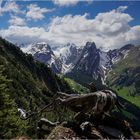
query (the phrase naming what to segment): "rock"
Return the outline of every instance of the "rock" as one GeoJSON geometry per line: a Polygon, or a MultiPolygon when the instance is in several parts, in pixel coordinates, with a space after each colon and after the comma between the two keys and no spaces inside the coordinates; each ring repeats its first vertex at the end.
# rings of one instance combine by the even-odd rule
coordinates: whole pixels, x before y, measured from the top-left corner
{"type": "Polygon", "coordinates": [[[90,135],[90,139],[104,139],[104,138],[100,132],[99,130],[98,130],[94,127],[92,127],[91,134],[90,135]]]}
{"type": "Polygon", "coordinates": [[[122,139],[125,138],[122,132],[119,130],[115,128],[112,128],[108,126],[99,125],[101,126],[98,126],[100,130],[108,135],[118,139],[122,139]]]}
{"type": "Polygon", "coordinates": [[[83,122],[80,126],[80,128],[81,128],[83,132],[87,132],[92,130],[91,129],[92,124],[91,123],[86,121],[87,122],[83,122]]]}
{"type": "Polygon", "coordinates": [[[56,139],[54,140],[63,139],[78,139],[76,140],[80,139],[72,129],[65,127],[64,127],[60,125],[58,126],[56,126],[52,131],[47,138],[48,139],[56,139]]]}
{"type": "Polygon", "coordinates": [[[122,132],[124,136],[128,139],[130,139],[132,135],[133,131],[130,125],[127,121],[119,119],[118,117],[112,116],[106,114],[103,120],[101,121],[100,121],[99,125],[107,126],[111,128],[114,128],[122,132]]]}
{"type": "Polygon", "coordinates": [[[93,124],[90,124],[92,123],[85,121],[87,122],[83,122],[80,126],[81,129],[83,134],[85,137],[85,138],[92,139],[104,139],[102,135],[99,130],[97,130],[94,126],[93,128],[93,124]]]}

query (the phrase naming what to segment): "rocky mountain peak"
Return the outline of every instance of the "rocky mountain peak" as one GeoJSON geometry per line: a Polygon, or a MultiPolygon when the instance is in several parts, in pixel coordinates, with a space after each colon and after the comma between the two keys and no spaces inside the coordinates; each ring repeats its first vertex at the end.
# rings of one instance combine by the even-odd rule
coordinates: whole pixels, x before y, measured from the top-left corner
{"type": "Polygon", "coordinates": [[[120,51],[127,50],[129,50],[133,47],[135,46],[132,44],[128,44],[126,45],[121,48],[120,47],[120,51]]]}
{"type": "Polygon", "coordinates": [[[54,54],[50,46],[50,45],[45,42],[39,42],[37,43],[31,44],[26,47],[24,47],[22,48],[23,52],[24,52],[34,55],[37,53],[47,53],[48,54],[49,53],[54,55],[54,54]]]}
{"type": "Polygon", "coordinates": [[[93,42],[87,42],[83,49],[79,58],[74,69],[76,69],[78,72],[79,70],[82,71],[88,75],[92,75],[90,76],[98,78],[98,74],[95,73],[98,73],[98,69],[100,58],[99,51],[96,47],[95,43],[93,42]]]}
{"type": "Polygon", "coordinates": [[[50,45],[44,42],[39,42],[41,43],[37,43],[33,45],[32,44],[32,49],[36,49],[35,48],[38,50],[35,50],[36,52],[41,53],[49,53],[54,55],[52,50],[50,46],[48,46],[50,45]]]}
{"type": "Polygon", "coordinates": [[[95,43],[93,42],[87,42],[85,46],[92,46],[96,47],[95,43]]]}
{"type": "Polygon", "coordinates": [[[77,46],[73,43],[70,43],[70,42],[66,44],[66,46],[73,47],[77,46]]]}
{"type": "Polygon", "coordinates": [[[66,73],[71,70],[76,63],[80,55],[81,49],[77,47],[74,43],[68,43],[65,45],[64,46],[61,52],[60,53],[60,59],[62,63],[62,71],[60,72],[65,73],[66,73]]]}
{"type": "Polygon", "coordinates": [[[85,46],[84,45],[84,49],[86,49],[90,51],[95,50],[97,49],[95,43],[93,42],[87,42],[85,46]]]}
{"type": "Polygon", "coordinates": [[[107,52],[108,58],[109,56],[111,63],[112,61],[112,64],[116,63],[120,60],[126,57],[131,48],[135,46],[131,44],[128,44],[124,46],[119,49],[110,50],[107,52]]]}
{"type": "Polygon", "coordinates": [[[48,65],[55,73],[59,73],[61,72],[61,68],[62,66],[60,60],[56,57],[51,48],[50,45],[45,42],[40,42],[38,43],[32,44],[26,47],[27,48],[22,48],[23,51],[29,54],[32,54],[33,55],[35,59],[48,65]]]}

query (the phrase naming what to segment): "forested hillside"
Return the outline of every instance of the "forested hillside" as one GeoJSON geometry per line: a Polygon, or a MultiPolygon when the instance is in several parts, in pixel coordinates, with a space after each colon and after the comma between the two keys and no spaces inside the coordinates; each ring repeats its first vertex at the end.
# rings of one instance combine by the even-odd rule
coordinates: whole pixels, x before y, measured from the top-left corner
{"type": "Polygon", "coordinates": [[[65,80],[61,79],[61,80],[54,74],[52,72],[47,66],[39,62],[35,61],[34,60],[31,55],[24,54],[19,48],[5,40],[1,38],[0,39],[0,128],[1,132],[0,133],[0,138],[11,138],[16,136],[25,135],[30,136],[35,139],[35,129],[36,131],[35,125],[36,125],[33,119],[29,121],[24,121],[19,118],[18,108],[23,108],[21,109],[32,111],[40,109],[42,107],[48,103],[49,103],[52,98],[56,93],[58,91],[66,91],[69,93],[73,93],[73,92],[70,87],[65,80]]]}

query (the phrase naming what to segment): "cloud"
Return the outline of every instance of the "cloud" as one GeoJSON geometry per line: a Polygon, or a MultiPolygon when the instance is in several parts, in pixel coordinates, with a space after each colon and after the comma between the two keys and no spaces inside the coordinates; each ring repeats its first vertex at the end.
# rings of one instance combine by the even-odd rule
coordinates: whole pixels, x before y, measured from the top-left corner
{"type": "Polygon", "coordinates": [[[6,30],[0,30],[0,35],[1,35],[5,38],[6,38],[11,41],[15,43],[22,44],[22,43],[25,44],[36,42],[44,41],[40,38],[41,35],[46,33],[44,29],[43,28],[33,27],[30,28],[26,26],[11,26],[6,30]]]}
{"type": "Polygon", "coordinates": [[[78,45],[82,45],[87,41],[95,41],[98,47],[103,47],[105,51],[106,50],[118,47],[121,47],[116,45],[118,45],[119,44],[114,41],[117,36],[119,39],[119,35],[123,34],[125,37],[125,33],[132,29],[131,28],[129,25],[129,22],[134,19],[129,15],[125,13],[122,12],[125,10],[118,10],[119,8],[122,9],[126,9],[126,7],[122,7],[122,6],[117,9],[111,10],[113,11],[103,13],[99,13],[94,19],[90,19],[88,18],[88,14],[72,16],[73,15],[67,15],[63,17],[55,17],[52,21],[48,29],[50,34],[52,38],[57,38],[57,40],[60,43],[72,42],[77,44],[78,45]]]}
{"type": "Polygon", "coordinates": [[[3,0],[0,0],[0,10],[2,5],[3,0]]]}
{"type": "Polygon", "coordinates": [[[48,28],[30,27],[30,28],[26,26],[11,26],[7,29],[0,30],[0,35],[14,42],[18,41],[18,43],[30,43],[44,41],[55,44],[65,44],[69,42],[75,43],[75,44],[79,46],[83,45],[88,41],[94,41],[99,49],[100,48],[101,48],[106,51],[112,49],[121,47],[129,43],[138,44],[140,44],[140,25],[134,26],[130,26],[128,23],[134,19],[128,14],[123,11],[128,7],[122,7],[122,6],[118,8],[108,12],[100,13],[94,18],[89,18],[87,12],[83,15],[66,15],[62,17],[54,17],[50,23],[47,27],[48,28]]]}
{"type": "Polygon", "coordinates": [[[126,10],[128,7],[129,6],[119,6],[117,9],[118,12],[122,12],[126,10]]]}
{"type": "Polygon", "coordinates": [[[28,12],[27,10],[26,16],[28,19],[39,20],[43,19],[45,17],[44,14],[48,12],[51,12],[55,9],[41,8],[36,4],[29,4],[31,5],[27,6],[28,12]]]}
{"type": "Polygon", "coordinates": [[[113,10],[109,12],[104,13],[100,13],[96,16],[94,21],[93,22],[96,27],[95,27],[97,32],[102,33],[105,35],[115,35],[119,33],[124,32],[128,30],[129,30],[130,27],[128,23],[132,20],[134,19],[128,14],[122,12],[126,9],[126,6],[120,6],[120,7],[116,9],[118,10],[113,10]]]}
{"type": "Polygon", "coordinates": [[[69,6],[76,5],[78,2],[78,0],[53,0],[54,4],[58,5],[59,6],[69,6]]]}
{"type": "MultiPolygon", "coordinates": [[[[77,4],[79,2],[83,0],[54,0],[53,0],[54,4],[60,6],[73,6],[77,4]]],[[[87,2],[90,4],[94,1],[92,0],[84,0],[82,1],[87,2]]]]}
{"type": "Polygon", "coordinates": [[[25,19],[22,18],[14,15],[11,15],[11,19],[8,21],[11,25],[22,26],[26,25],[25,19]]]}
{"type": "Polygon", "coordinates": [[[15,13],[13,14],[17,13],[15,14],[19,13],[23,13],[25,12],[21,10],[19,6],[20,5],[15,4],[17,3],[13,1],[7,1],[5,5],[4,6],[0,8],[0,15],[1,15],[6,12],[15,13]]]}

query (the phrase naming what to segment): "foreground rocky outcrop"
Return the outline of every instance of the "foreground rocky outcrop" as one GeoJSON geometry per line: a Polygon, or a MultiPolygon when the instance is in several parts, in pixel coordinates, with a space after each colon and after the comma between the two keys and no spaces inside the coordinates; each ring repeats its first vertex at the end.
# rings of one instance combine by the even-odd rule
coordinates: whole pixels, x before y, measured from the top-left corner
{"type": "MultiPolygon", "coordinates": [[[[127,121],[118,119],[113,116],[107,115],[105,115],[105,117],[103,119],[99,121],[97,116],[97,118],[93,117],[95,116],[90,116],[89,118],[84,120],[81,122],[74,121],[70,122],[64,122],[54,128],[49,135],[44,138],[49,139],[136,139],[140,138],[138,135],[136,136],[133,131],[128,122],[127,121]]],[[[87,118],[86,116],[85,118],[87,118]]]]}

